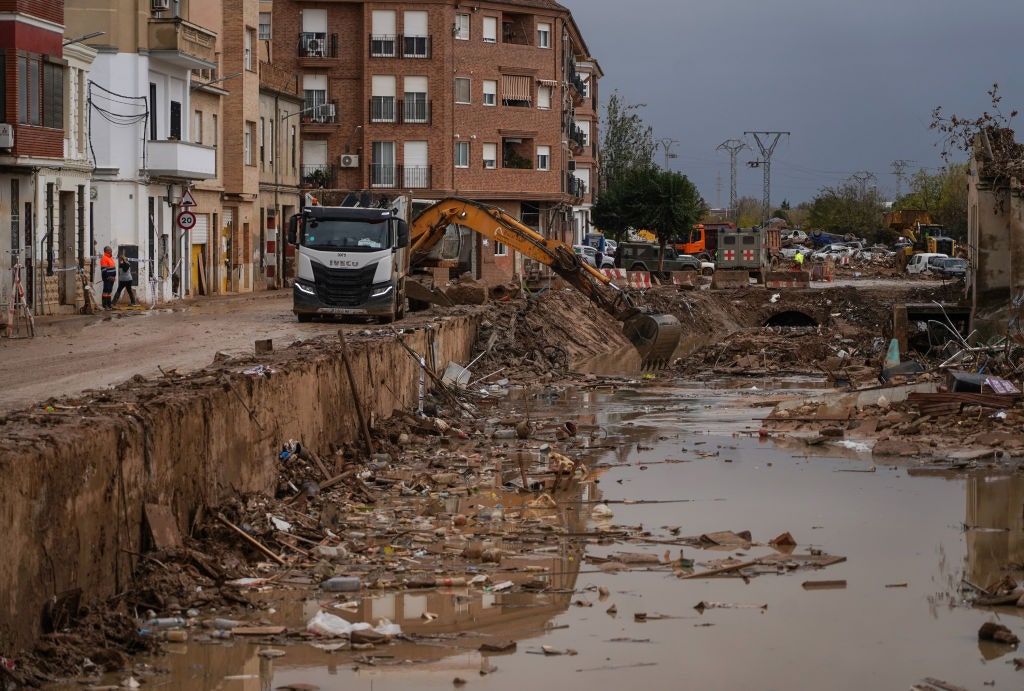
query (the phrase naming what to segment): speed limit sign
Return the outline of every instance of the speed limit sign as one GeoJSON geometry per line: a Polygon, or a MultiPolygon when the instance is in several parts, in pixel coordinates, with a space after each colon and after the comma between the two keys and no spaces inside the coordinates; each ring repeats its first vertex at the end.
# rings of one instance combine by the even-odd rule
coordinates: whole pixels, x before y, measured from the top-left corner
{"type": "Polygon", "coordinates": [[[194,228],[196,224],[196,218],[195,214],[187,210],[184,210],[179,213],[177,217],[177,222],[180,228],[184,230],[190,230],[194,228]]]}

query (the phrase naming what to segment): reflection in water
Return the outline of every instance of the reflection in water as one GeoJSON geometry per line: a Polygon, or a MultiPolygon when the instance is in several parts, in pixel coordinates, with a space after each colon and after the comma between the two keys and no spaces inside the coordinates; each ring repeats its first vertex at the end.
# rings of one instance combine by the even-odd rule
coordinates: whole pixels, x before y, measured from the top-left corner
{"type": "MultiPolygon", "coordinates": [[[[971,583],[986,588],[1009,576],[1016,576],[1018,582],[1024,574],[1024,478],[1012,476],[973,475],[966,480],[965,528],[968,551],[967,577],[971,583]]],[[[1020,610],[1009,608],[1013,612],[1019,614],[1020,610]]]]}

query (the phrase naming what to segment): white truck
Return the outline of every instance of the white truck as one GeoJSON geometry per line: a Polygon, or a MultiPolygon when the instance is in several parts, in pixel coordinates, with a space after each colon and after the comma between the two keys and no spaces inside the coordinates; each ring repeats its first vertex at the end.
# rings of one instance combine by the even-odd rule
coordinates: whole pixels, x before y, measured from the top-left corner
{"type": "Polygon", "coordinates": [[[406,301],[406,280],[409,270],[409,233],[407,200],[399,197],[386,207],[369,208],[356,206],[320,206],[308,196],[303,211],[289,218],[288,241],[296,248],[296,274],[293,286],[293,311],[301,323],[317,317],[368,316],[387,322],[403,318],[406,301]]]}

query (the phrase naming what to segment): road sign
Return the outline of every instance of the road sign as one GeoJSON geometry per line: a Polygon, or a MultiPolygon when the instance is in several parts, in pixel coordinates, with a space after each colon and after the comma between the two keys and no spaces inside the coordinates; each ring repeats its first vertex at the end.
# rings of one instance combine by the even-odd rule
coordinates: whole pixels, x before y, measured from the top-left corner
{"type": "Polygon", "coordinates": [[[186,210],[180,212],[177,217],[177,222],[180,228],[184,230],[190,230],[194,228],[196,224],[196,218],[195,214],[186,210]]]}
{"type": "Polygon", "coordinates": [[[182,197],[179,203],[179,206],[184,207],[193,207],[197,205],[195,200],[191,193],[189,189],[185,189],[182,195],[182,197]]]}

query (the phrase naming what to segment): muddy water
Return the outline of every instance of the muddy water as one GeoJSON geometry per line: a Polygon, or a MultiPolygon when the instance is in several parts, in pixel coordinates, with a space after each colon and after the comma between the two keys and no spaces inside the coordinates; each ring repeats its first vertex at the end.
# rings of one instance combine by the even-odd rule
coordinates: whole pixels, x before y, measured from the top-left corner
{"type": "MultiPolygon", "coordinates": [[[[298,642],[272,646],[236,639],[173,645],[168,656],[149,661],[171,671],[146,682],[166,689],[273,689],[308,683],[324,689],[450,689],[459,677],[471,688],[509,690],[561,688],[833,689],[904,688],[929,676],[970,689],[1021,687],[1024,673],[1014,671],[1012,648],[978,643],[977,629],[996,614],[962,605],[961,580],[983,585],[1000,578],[1005,564],[1024,562],[1024,479],[1007,477],[930,475],[908,467],[876,463],[861,447],[808,447],[795,441],[759,438],[757,419],[769,412],[767,392],[748,383],[728,389],[694,384],[611,389],[528,399],[534,419],[579,419],[592,450],[587,456],[599,482],[573,498],[579,520],[570,528],[586,536],[601,527],[644,534],[644,540],[626,543],[582,538],[538,549],[531,559],[551,576],[547,594],[472,594],[461,588],[367,596],[353,604],[348,619],[367,622],[384,615],[408,632],[432,636],[418,645],[403,643],[369,652],[333,651],[298,642]],[[697,565],[730,556],[746,560],[776,551],[766,546],[699,549],[674,543],[681,536],[745,530],[761,545],[787,530],[799,543],[793,554],[821,553],[846,558],[823,569],[765,573],[751,577],[681,579],[665,565],[608,573],[600,563],[622,552],[695,560],[697,565]],[[506,638],[518,642],[513,653],[486,656],[477,651],[482,642],[506,638]],[[588,511],[600,500],[614,512],[609,519],[595,520],[588,511]],[[256,654],[269,646],[285,654],[268,660],[256,654]],[[441,613],[438,621],[425,623],[424,613],[441,613]]],[[[272,618],[300,628],[327,596],[296,585],[293,598],[276,593],[272,618]]],[[[1013,607],[999,609],[997,620],[1024,636],[1024,623],[1013,607]]]]}

